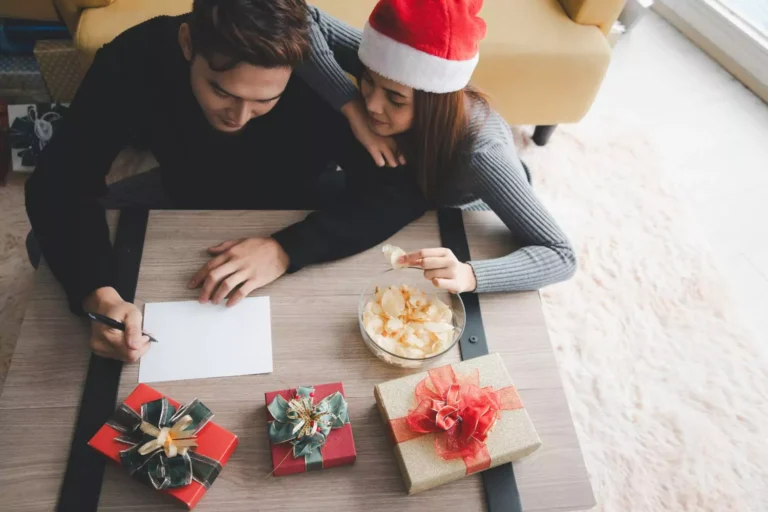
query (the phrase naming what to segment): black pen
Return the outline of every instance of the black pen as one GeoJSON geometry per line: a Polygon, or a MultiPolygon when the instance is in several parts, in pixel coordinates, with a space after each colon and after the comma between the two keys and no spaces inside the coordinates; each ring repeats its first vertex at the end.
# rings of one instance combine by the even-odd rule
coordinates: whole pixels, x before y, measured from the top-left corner
{"type": "MultiPolygon", "coordinates": [[[[96,313],[92,313],[88,312],[87,315],[91,320],[99,322],[107,326],[121,331],[125,331],[125,324],[121,322],[100,314],[96,313]]],[[[159,342],[154,337],[146,333],[142,332],[142,334],[149,337],[150,342],[159,342]]]]}

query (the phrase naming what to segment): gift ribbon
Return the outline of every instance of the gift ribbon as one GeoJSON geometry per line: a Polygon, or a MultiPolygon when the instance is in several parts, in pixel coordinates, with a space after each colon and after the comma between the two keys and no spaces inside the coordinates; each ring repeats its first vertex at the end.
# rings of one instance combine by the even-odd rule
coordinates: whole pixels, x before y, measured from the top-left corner
{"type": "Polygon", "coordinates": [[[338,391],[326,397],[314,405],[314,387],[299,387],[291,400],[287,400],[278,394],[267,407],[274,420],[269,423],[269,439],[274,444],[291,443],[293,458],[304,457],[307,471],[322,469],[322,454],[320,450],[326,443],[331,430],[340,428],[349,422],[348,405],[342,394],[338,391]]]}
{"type": "Polygon", "coordinates": [[[121,465],[126,468],[133,477],[160,490],[182,487],[189,485],[194,480],[208,489],[221,471],[221,464],[215,460],[190,450],[198,445],[195,439],[200,430],[212,419],[213,414],[206,406],[196,399],[178,409],[164,397],[141,405],[140,414],[123,402],[107,424],[122,434],[114,439],[131,447],[120,452],[121,465]]]}
{"type": "Polygon", "coordinates": [[[193,421],[190,415],[185,415],[173,423],[171,427],[165,427],[159,428],[145,421],[142,422],[139,428],[142,432],[154,438],[140,446],[138,450],[139,454],[144,455],[148,455],[161,448],[167,457],[173,457],[177,455],[184,455],[190,447],[196,447],[197,445],[193,435],[185,431],[186,427],[190,425],[193,421]]]}
{"type": "Polygon", "coordinates": [[[16,118],[11,125],[8,135],[11,147],[17,149],[23,149],[19,154],[24,166],[36,166],[37,159],[51,138],[57,126],[62,120],[68,109],[60,104],[41,104],[39,105],[30,105],[27,109],[27,116],[16,118]]]}
{"type": "Polygon", "coordinates": [[[428,371],[427,377],[418,383],[415,390],[417,405],[407,416],[390,420],[388,424],[393,440],[398,444],[429,434],[435,434],[435,449],[437,454],[445,460],[462,458],[469,474],[490,468],[491,460],[486,441],[502,410],[522,409],[523,405],[513,385],[496,391],[492,386],[480,387],[478,370],[466,375],[457,375],[450,365],[428,371]]]}

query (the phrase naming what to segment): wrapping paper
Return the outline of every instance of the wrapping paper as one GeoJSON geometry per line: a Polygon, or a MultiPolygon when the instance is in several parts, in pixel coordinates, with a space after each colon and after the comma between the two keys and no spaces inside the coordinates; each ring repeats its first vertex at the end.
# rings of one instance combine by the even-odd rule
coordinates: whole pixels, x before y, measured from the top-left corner
{"type": "Polygon", "coordinates": [[[12,163],[12,170],[30,172],[34,170],[44,149],[61,125],[68,111],[68,105],[57,103],[40,103],[38,104],[9,105],[8,110],[10,126],[8,131],[7,140],[11,147],[12,163]]]}
{"type": "MultiPolygon", "coordinates": [[[[331,429],[324,443],[319,449],[318,457],[310,456],[308,465],[306,456],[294,457],[293,452],[294,448],[292,442],[270,443],[274,472],[274,476],[282,476],[304,472],[315,469],[325,469],[354,463],[356,459],[356,451],[351,424],[347,422],[340,427],[331,429]],[[317,464],[313,462],[316,458],[317,464]]],[[[306,388],[289,389],[265,393],[265,398],[268,406],[279,396],[288,401],[295,397],[298,389],[303,391],[310,389],[314,391],[313,399],[316,404],[338,392],[344,397],[344,392],[342,384],[338,382],[329,384],[319,385],[312,388],[306,388]]],[[[268,408],[267,417],[271,427],[275,420],[268,408]]]]}
{"type": "MultiPolygon", "coordinates": [[[[234,451],[238,443],[238,437],[206,418],[203,426],[194,437],[196,447],[188,449],[193,460],[211,460],[218,463],[212,471],[209,463],[201,465],[203,470],[208,470],[202,476],[197,468],[194,469],[194,477],[189,484],[181,487],[165,489],[158,491],[169,494],[185,504],[190,511],[202,498],[234,451]]],[[[117,439],[126,434],[115,427],[121,408],[116,415],[98,431],[88,444],[92,447],[116,462],[121,463],[121,452],[125,453],[131,446],[117,439]]],[[[162,398],[163,394],[144,384],[140,384],[125,400],[124,405],[141,415],[142,404],[147,404],[162,398]]],[[[168,397],[167,402],[178,409],[181,405],[168,397]]],[[[173,457],[169,460],[179,461],[180,457],[173,457]]],[[[202,405],[204,412],[209,410],[202,405]]],[[[193,405],[194,401],[187,405],[193,405]]]]}
{"type": "Polygon", "coordinates": [[[7,139],[8,125],[9,127],[7,105],[0,100],[0,185],[5,185],[9,171],[10,173],[11,163],[10,149],[7,139]]]}
{"type": "Polygon", "coordinates": [[[381,414],[395,443],[394,449],[408,493],[413,494],[459,479],[467,475],[522,458],[540,447],[541,441],[518,395],[499,355],[493,354],[379,384],[375,387],[374,394],[381,414]],[[461,404],[472,390],[477,395],[488,395],[498,411],[497,415],[482,406],[474,407],[480,414],[460,405],[451,409],[450,404],[459,394],[461,404]],[[456,386],[445,393],[430,391],[435,389],[432,377],[454,375],[458,382],[470,382],[473,377],[479,379],[478,386],[456,386]],[[466,445],[477,449],[469,456],[465,445],[457,445],[448,434],[453,433],[457,439],[469,423],[490,426],[488,432],[479,427],[473,435],[483,440],[471,439],[466,445]],[[432,415],[436,422],[427,421],[421,413],[431,409],[417,398],[417,389],[434,396],[443,395],[444,401],[438,400],[432,415]],[[421,422],[433,432],[414,431],[414,422],[417,428],[421,422]],[[444,410],[455,411],[445,415],[444,410]],[[449,431],[444,429],[453,425],[449,431]]]}
{"type": "Polygon", "coordinates": [[[83,77],[76,50],[71,41],[63,40],[42,40],[35,43],[34,53],[52,101],[68,103],[72,101],[83,77]]]}
{"type": "Polygon", "coordinates": [[[50,96],[38,64],[32,55],[8,55],[0,54],[0,97],[7,103],[21,103],[50,102],[50,96]]]}

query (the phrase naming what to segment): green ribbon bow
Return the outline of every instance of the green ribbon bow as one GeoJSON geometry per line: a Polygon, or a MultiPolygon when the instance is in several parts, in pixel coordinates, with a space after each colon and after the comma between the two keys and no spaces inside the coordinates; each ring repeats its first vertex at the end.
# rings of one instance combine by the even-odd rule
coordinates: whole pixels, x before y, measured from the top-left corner
{"type": "Polygon", "coordinates": [[[217,460],[190,451],[191,447],[197,446],[194,437],[213,418],[213,412],[196,399],[178,409],[163,398],[142,404],[140,414],[122,403],[107,424],[123,434],[114,439],[131,447],[120,452],[121,465],[135,478],[159,490],[183,487],[195,480],[208,489],[223,468],[217,460]]]}
{"type": "Polygon", "coordinates": [[[326,442],[331,430],[339,428],[349,423],[348,404],[340,392],[335,392],[314,405],[314,387],[299,387],[294,398],[287,402],[280,394],[268,405],[268,409],[275,421],[270,422],[269,433],[270,441],[274,444],[291,442],[293,446],[293,456],[297,458],[303,456],[308,471],[322,469],[322,456],[320,449],[326,442]]]}

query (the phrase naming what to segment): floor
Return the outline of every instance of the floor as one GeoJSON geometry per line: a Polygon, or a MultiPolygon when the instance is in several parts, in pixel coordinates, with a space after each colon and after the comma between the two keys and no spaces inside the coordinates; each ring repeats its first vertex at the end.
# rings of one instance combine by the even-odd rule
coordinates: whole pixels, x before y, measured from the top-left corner
{"type": "Polygon", "coordinates": [[[30,228],[24,211],[23,180],[21,176],[11,176],[6,187],[0,187],[0,393],[9,366],[19,331],[24,309],[33,284],[33,275],[24,255],[24,235],[30,228]]]}
{"type": "MultiPolygon", "coordinates": [[[[670,164],[667,174],[672,186],[682,187],[701,226],[722,263],[722,267],[749,321],[768,343],[768,262],[768,238],[760,219],[768,219],[768,202],[764,197],[768,182],[768,107],[654,13],[648,13],[617,45],[609,73],[590,115],[624,116],[646,126],[670,164]]],[[[32,280],[25,256],[23,241],[28,228],[23,208],[23,178],[15,175],[5,188],[0,188],[0,337],[0,388],[7,370],[32,280]]]]}
{"type": "Polygon", "coordinates": [[[768,106],[743,86],[656,14],[650,11],[617,43],[612,64],[599,96],[589,115],[609,114],[626,117],[646,127],[669,165],[666,172],[671,184],[681,188],[721,264],[722,269],[748,320],[761,337],[768,352],[768,256],[768,201],[765,196],[768,191],[768,106]]]}

